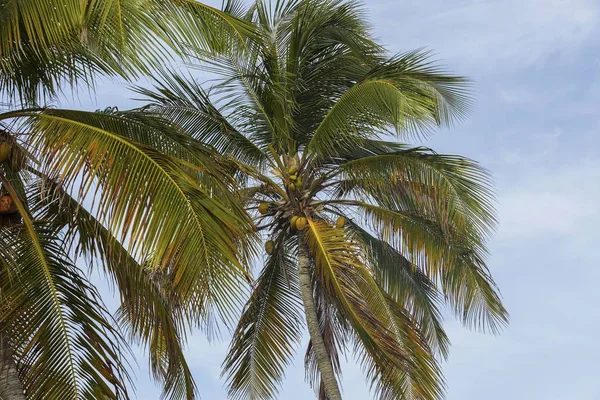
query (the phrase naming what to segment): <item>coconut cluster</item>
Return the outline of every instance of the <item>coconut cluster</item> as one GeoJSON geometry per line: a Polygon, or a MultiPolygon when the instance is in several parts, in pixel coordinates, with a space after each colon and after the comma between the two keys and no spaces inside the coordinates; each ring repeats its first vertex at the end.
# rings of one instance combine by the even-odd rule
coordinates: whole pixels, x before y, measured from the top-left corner
{"type": "MultiPolygon", "coordinates": [[[[280,228],[285,229],[285,222],[289,217],[289,230],[292,232],[301,232],[306,229],[309,223],[309,219],[314,212],[318,212],[321,208],[318,203],[311,201],[311,193],[318,184],[327,177],[322,176],[313,181],[308,172],[299,167],[299,161],[297,157],[288,156],[284,156],[284,161],[285,169],[279,170],[273,170],[273,173],[280,178],[289,197],[275,202],[262,202],[258,204],[257,210],[262,215],[269,215],[273,217],[280,228]],[[307,180],[306,188],[304,186],[303,175],[307,180]]],[[[265,252],[270,255],[273,254],[276,245],[272,239],[265,242],[265,252]]],[[[346,223],[345,217],[340,217],[331,223],[335,228],[343,229],[346,223]]],[[[268,189],[270,184],[265,184],[264,187],[268,189]]]]}
{"type": "Polygon", "coordinates": [[[292,192],[302,190],[303,184],[302,178],[298,174],[298,167],[294,166],[288,169],[289,180],[288,185],[288,189],[292,192]]]}

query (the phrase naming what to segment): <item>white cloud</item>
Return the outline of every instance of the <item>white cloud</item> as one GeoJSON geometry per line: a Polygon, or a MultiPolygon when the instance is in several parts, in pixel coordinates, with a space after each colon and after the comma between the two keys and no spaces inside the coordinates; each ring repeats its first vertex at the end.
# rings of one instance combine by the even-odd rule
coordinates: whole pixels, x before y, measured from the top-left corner
{"type": "Polygon", "coordinates": [[[500,233],[502,237],[517,238],[527,238],[539,235],[556,234],[562,235],[576,232],[582,223],[591,213],[585,209],[591,204],[585,198],[577,194],[559,193],[549,191],[544,193],[520,192],[510,194],[504,198],[501,208],[501,224],[500,233]]]}
{"type": "Polygon", "coordinates": [[[543,170],[527,171],[526,167],[522,171],[524,177],[512,176],[515,183],[514,187],[507,186],[501,192],[499,198],[499,210],[500,226],[498,234],[499,239],[518,239],[538,237],[543,237],[549,235],[567,236],[586,230],[599,222],[600,214],[597,207],[600,196],[600,167],[591,161],[556,169],[550,168],[543,170]]]}
{"type": "Polygon", "coordinates": [[[404,2],[388,1],[368,3],[368,9],[377,23],[377,33],[383,32],[385,41],[393,43],[395,47],[404,49],[423,46],[434,49],[445,59],[462,62],[483,64],[490,68],[528,65],[549,55],[576,48],[597,33],[600,16],[600,2],[593,0],[502,0],[450,2],[438,0],[427,2],[404,2]]]}

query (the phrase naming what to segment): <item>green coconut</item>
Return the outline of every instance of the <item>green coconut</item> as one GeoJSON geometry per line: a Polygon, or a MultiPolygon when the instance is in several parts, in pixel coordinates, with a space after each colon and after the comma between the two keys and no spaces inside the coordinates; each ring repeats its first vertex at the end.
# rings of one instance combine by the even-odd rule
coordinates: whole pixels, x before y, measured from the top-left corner
{"type": "Polygon", "coordinates": [[[258,208],[259,212],[263,215],[264,215],[268,212],[269,208],[269,204],[264,202],[262,204],[261,202],[258,208]]]}
{"type": "Polygon", "coordinates": [[[273,254],[274,248],[274,242],[271,240],[270,240],[265,243],[265,249],[268,255],[269,253],[269,255],[273,254]]]}

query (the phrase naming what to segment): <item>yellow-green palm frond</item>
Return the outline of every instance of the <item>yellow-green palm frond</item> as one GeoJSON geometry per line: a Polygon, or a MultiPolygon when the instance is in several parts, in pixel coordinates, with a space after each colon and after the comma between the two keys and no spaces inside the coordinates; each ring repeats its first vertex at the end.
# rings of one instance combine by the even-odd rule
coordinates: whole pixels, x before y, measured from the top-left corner
{"type": "Polygon", "coordinates": [[[3,0],[0,4],[0,18],[2,22],[0,30],[0,54],[4,57],[17,50],[25,44],[29,44],[40,51],[46,46],[59,43],[69,38],[75,28],[81,24],[82,20],[81,2],[77,0],[67,0],[61,1],[41,0],[3,0]]]}
{"type": "Polygon", "coordinates": [[[315,262],[315,274],[329,293],[329,297],[336,300],[337,307],[347,320],[355,335],[355,350],[369,377],[376,392],[384,399],[411,398],[434,399],[440,398],[442,389],[440,385],[442,380],[439,368],[426,339],[422,335],[415,321],[379,287],[359,256],[357,243],[350,240],[345,231],[339,228],[332,228],[323,222],[309,220],[310,228],[307,232],[306,239],[315,262]]]}
{"type": "Polygon", "coordinates": [[[284,368],[292,359],[294,351],[300,340],[302,315],[300,309],[298,282],[296,266],[296,239],[281,235],[274,245],[274,250],[267,260],[264,269],[254,285],[253,292],[245,307],[235,332],[224,365],[224,375],[228,377],[229,395],[232,399],[248,399],[257,400],[274,398],[284,375],[284,368]]]}
{"type": "Polygon", "coordinates": [[[59,226],[51,221],[37,221],[33,219],[26,205],[9,181],[2,177],[2,183],[16,204],[22,223],[8,228],[2,228],[4,240],[2,246],[10,248],[12,257],[4,259],[2,274],[3,285],[2,318],[2,327],[8,335],[14,358],[18,359],[19,373],[29,399],[62,398],[79,399],[100,398],[113,399],[128,398],[126,388],[129,378],[123,360],[123,339],[100,299],[98,294],[64,250],[59,226]]]}
{"type": "Polygon", "coordinates": [[[27,104],[43,101],[63,90],[62,85],[93,84],[93,77],[99,73],[128,78],[148,73],[154,69],[163,65],[165,60],[173,60],[175,55],[184,56],[190,47],[219,52],[252,39],[254,35],[250,24],[226,12],[193,0],[100,0],[96,1],[62,0],[1,0],[0,5],[0,91],[27,104]]]}
{"type": "Polygon", "coordinates": [[[245,8],[241,2],[234,0],[223,1],[223,10],[219,9],[195,0],[153,0],[163,12],[163,19],[158,21],[171,48],[185,56],[194,50],[221,53],[229,51],[235,48],[243,48],[248,43],[259,40],[255,26],[244,19],[245,8]]]}
{"type": "Polygon", "coordinates": [[[118,321],[129,333],[134,342],[144,343],[150,357],[150,363],[154,378],[163,384],[164,398],[174,400],[195,398],[196,386],[183,352],[183,343],[186,338],[186,333],[195,321],[187,314],[191,314],[178,299],[178,294],[168,287],[157,271],[136,261],[113,235],[77,201],[62,189],[59,183],[49,179],[36,171],[42,177],[31,185],[29,197],[37,206],[36,218],[42,220],[53,220],[62,227],[65,246],[78,256],[83,256],[92,268],[99,265],[111,280],[119,294],[121,303],[118,313],[118,321]]]}
{"type": "MultiPolygon", "coordinates": [[[[74,193],[79,202],[91,197],[93,206],[91,210],[137,259],[152,254],[150,264],[173,273],[174,289],[198,304],[219,299],[225,304],[232,302],[230,288],[246,273],[242,263],[247,251],[243,249],[249,243],[237,241],[243,237],[251,237],[252,225],[232,199],[227,203],[213,197],[214,188],[202,186],[196,174],[203,171],[203,165],[180,158],[149,146],[156,131],[151,126],[144,131],[138,121],[122,117],[100,113],[87,113],[89,122],[82,121],[81,115],[66,111],[47,110],[38,113],[24,112],[20,116],[28,119],[30,134],[29,141],[38,154],[46,175],[61,181],[68,192],[74,193]],[[219,280],[207,298],[192,296],[200,281],[219,280]]],[[[164,136],[153,138],[176,148],[177,141],[166,142],[164,136]]]]}

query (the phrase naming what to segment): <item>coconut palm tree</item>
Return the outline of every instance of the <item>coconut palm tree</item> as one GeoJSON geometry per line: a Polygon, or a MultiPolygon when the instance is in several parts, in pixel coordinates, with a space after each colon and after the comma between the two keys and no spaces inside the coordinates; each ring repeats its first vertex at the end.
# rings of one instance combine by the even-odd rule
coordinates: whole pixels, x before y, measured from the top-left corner
{"type": "Polygon", "coordinates": [[[162,383],[165,399],[194,399],[197,390],[182,350],[187,332],[194,327],[210,328],[214,316],[227,317],[234,306],[241,281],[246,282],[245,261],[251,241],[252,223],[231,191],[237,183],[230,178],[232,166],[207,146],[166,121],[139,112],[58,110],[37,105],[52,100],[54,95],[77,86],[91,87],[99,74],[130,78],[147,72],[183,47],[168,47],[176,43],[217,52],[241,37],[251,37],[247,24],[223,12],[194,1],[129,0],[115,1],[47,0],[0,0],[0,100],[0,153],[0,307],[0,399],[126,399],[131,371],[123,356],[128,354],[127,338],[146,346],[153,376],[162,383]],[[121,305],[117,317],[110,315],[82,265],[105,276],[119,294],[121,305]]]}
{"type": "Polygon", "coordinates": [[[238,167],[238,179],[246,185],[240,193],[265,242],[266,259],[236,328],[224,366],[231,399],[269,399],[276,396],[286,367],[300,341],[304,322],[311,338],[305,357],[307,376],[321,399],[339,400],[340,355],[351,349],[380,399],[439,399],[444,386],[437,356],[447,356],[449,342],[441,321],[441,307],[448,304],[465,325],[495,331],[509,318],[485,264],[486,241],[495,224],[490,178],[485,170],[474,161],[458,156],[442,154],[406,143],[463,116],[469,105],[469,84],[464,78],[450,75],[430,61],[427,53],[416,51],[390,56],[372,38],[358,3],[338,0],[289,1],[270,2],[256,1],[244,15],[260,32],[261,42],[215,57],[198,53],[198,65],[209,68],[218,81],[208,90],[190,77],[165,73],[153,90],[138,89],[149,100],[145,112],[165,118],[229,157],[238,167]]]}

